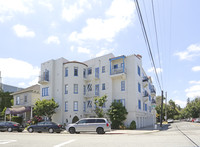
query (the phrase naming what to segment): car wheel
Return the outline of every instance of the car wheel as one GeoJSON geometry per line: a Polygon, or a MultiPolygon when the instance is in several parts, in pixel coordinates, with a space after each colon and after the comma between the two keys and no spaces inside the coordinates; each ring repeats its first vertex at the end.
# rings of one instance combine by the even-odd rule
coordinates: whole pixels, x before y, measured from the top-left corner
{"type": "Polygon", "coordinates": [[[48,132],[49,130],[49,133],[53,133],[54,131],[54,129],[53,128],[49,128],[48,132]]]}
{"type": "Polygon", "coordinates": [[[76,132],[75,129],[76,128],[71,127],[73,128],[69,128],[69,132],[70,134],[74,134],[76,132]]]}
{"type": "Polygon", "coordinates": [[[80,134],[80,132],[76,132],[76,134],[80,134]]]}
{"type": "Polygon", "coordinates": [[[104,134],[105,133],[103,128],[97,128],[97,134],[104,134]]]}
{"type": "Polygon", "coordinates": [[[7,130],[8,132],[12,132],[13,130],[10,126],[7,130]]]}
{"type": "Polygon", "coordinates": [[[30,133],[32,133],[34,131],[33,128],[29,128],[28,131],[30,133]]]}

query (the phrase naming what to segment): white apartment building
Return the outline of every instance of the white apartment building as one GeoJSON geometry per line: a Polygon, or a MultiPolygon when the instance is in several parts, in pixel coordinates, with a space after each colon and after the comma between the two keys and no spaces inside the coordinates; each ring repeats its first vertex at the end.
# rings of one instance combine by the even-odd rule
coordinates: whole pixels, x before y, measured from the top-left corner
{"type": "Polygon", "coordinates": [[[53,115],[52,120],[59,123],[70,123],[75,122],[79,119],[87,117],[95,117],[94,109],[95,109],[94,101],[94,97],[99,96],[107,95],[107,101],[103,109],[106,111],[110,108],[111,103],[115,100],[120,101],[126,108],[128,112],[127,119],[123,122],[128,127],[133,120],[137,121],[136,122],[137,128],[139,128],[155,124],[155,110],[151,107],[152,103],[151,103],[155,96],[156,92],[151,80],[151,78],[147,76],[142,67],[142,58],[140,55],[120,56],[116,57],[111,53],[106,55],[89,60],[84,62],[70,61],[63,58],[48,61],[41,64],[41,74],[39,82],[41,84],[40,89],[41,90],[40,97],[42,99],[50,99],[53,97],[58,104],[59,102],[59,107],[57,110],[56,114],[53,115]]]}

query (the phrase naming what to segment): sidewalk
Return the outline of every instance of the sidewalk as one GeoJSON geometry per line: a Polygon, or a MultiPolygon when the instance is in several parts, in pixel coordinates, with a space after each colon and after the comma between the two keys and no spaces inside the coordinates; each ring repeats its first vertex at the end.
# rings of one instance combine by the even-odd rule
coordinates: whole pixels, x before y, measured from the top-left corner
{"type": "Polygon", "coordinates": [[[146,134],[153,133],[165,130],[167,130],[169,126],[169,124],[163,124],[162,129],[159,124],[156,129],[155,126],[150,126],[134,130],[113,130],[110,132],[105,133],[107,134],[126,134],[133,135],[146,134]]]}

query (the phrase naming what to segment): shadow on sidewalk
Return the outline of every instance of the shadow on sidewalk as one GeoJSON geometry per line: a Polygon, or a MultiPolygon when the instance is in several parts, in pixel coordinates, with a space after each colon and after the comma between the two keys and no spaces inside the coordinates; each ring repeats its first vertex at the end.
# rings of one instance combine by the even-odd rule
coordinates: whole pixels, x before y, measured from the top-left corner
{"type": "Polygon", "coordinates": [[[137,130],[148,130],[153,131],[154,130],[158,130],[162,131],[170,129],[169,128],[170,124],[163,124],[161,128],[159,124],[156,125],[158,126],[150,126],[142,128],[136,129],[137,130]]]}

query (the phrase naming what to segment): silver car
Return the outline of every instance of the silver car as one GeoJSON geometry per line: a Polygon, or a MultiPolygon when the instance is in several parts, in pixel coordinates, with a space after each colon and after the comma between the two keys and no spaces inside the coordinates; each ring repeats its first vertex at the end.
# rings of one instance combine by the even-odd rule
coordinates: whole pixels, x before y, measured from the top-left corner
{"type": "Polygon", "coordinates": [[[87,132],[97,132],[99,134],[104,134],[106,132],[110,131],[111,129],[110,125],[107,120],[108,119],[102,118],[86,118],[82,119],[73,124],[71,124],[67,125],[66,129],[69,133],[74,134],[74,133],[87,132]]]}

